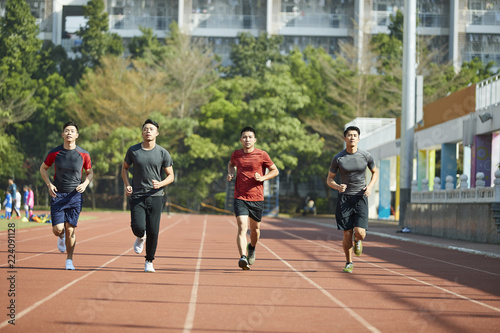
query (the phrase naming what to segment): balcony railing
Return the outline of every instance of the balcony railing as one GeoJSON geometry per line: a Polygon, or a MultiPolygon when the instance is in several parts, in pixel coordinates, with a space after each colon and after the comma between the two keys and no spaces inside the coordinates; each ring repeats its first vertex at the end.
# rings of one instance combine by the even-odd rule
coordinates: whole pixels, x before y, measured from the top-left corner
{"type": "Polygon", "coordinates": [[[476,84],[476,110],[481,110],[488,107],[500,104],[500,75],[497,75],[482,81],[476,84]]]}
{"type": "Polygon", "coordinates": [[[201,28],[204,29],[210,28],[215,29],[256,29],[263,30],[266,26],[266,21],[265,17],[253,15],[228,15],[204,13],[193,13],[191,16],[191,29],[201,28]]]}
{"type": "Polygon", "coordinates": [[[127,30],[132,30],[139,29],[139,27],[150,28],[154,30],[162,31],[166,31],[171,23],[175,20],[174,17],[162,16],[142,16],[116,15],[110,15],[109,18],[110,29],[127,30]]]}
{"type": "Polygon", "coordinates": [[[468,10],[466,16],[467,14],[467,23],[471,25],[493,25],[500,26],[500,11],[474,10],[468,10]]]}
{"type": "MultiPolygon", "coordinates": [[[[429,13],[418,13],[418,27],[433,28],[443,28],[449,26],[449,14],[441,14],[429,13]]],[[[377,26],[389,26],[391,23],[390,17],[394,16],[394,12],[385,11],[374,11],[372,15],[372,21],[376,22],[377,26]]]]}
{"type": "Polygon", "coordinates": [[[279,14],[280,26],[283,27],[314,28],[350,28],[350,19],[347,14],[312,14],[292,13],[284,12],[279,14]]]}

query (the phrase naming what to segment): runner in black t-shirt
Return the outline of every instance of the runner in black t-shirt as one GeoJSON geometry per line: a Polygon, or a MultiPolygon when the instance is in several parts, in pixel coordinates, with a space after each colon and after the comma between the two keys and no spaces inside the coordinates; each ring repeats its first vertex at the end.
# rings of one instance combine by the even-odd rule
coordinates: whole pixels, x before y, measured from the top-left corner
{"type": "Polygon", "coordinates": [[[349,126],[344,132],[344,140],[346,144],[346,149],[334,156],[331,162],[327,183],[330,187],[340,192],[337,202],[337,206],[335,215],[338,229],[343,231],[343,247],[346,259],[346,265],[342,272],[352,273],[353,267],[352,257],[353,237],[354,235],[354,252],[358,257],[362,252],[362,242],[366,235],[366,230],[368,226],[368,198],[374,185],[378,178],[378,171],[372,157],[369,152],[357,148],[360,140],[360,128],[353,126],[349,126]],[[366,186],[366,177],[365,173],[367,168],[371,171],[372,175],[370,182],[366,186]],[[341,184],[337,184],[334,179],[337,173],[340,173],[341,179],[341,184]]]}
{"type": "Polygon", "coordinates": [[[163,203],[163,188],[174,181],[174,175],[172,158],[166,149],[156,144],[156,138],[159,134],[159,125],[152,120],[147,119],[142,127],[143,142],[132,146],[128,150],[124,159],[121,175],[125,185],[126,196],[130,196],[131,226],[132,231],[136,237],[134,244],[134,250],[137,254],[141,254],[146,243],[145,272],[156,272],[153,266],[156,250],[163,203]],[[130,184],[128,172],[131,165],[133,178],[131,186],[130,184]],[[167,176],[162,179],[162,172],[167,176]]]}
{"type": "Polygon", "coordinates": [[[72,122],[68,122],[63,127],[63,131],[62,135],[64,143],[50,151],[40,168],[40,173],[48,188],[51,199],[51,217],[53,229],[53,233],[58,237],[58,249],[62,252],[67,251],[66,270],[75,270],[73,263],[73,255],[76,242],[75,232],[82,206],[83,200],[82,194],[93,179],[93,171],[91,165],[90,153],[75,144],[78,137],[78,128],[76,124],[72,122]],[[48,170],[54,164],[54,172],[53,182],[51,182],[48,170]],[[82,183],[82,171],[84,170],[86,174],[86,178],[82,183]]]}

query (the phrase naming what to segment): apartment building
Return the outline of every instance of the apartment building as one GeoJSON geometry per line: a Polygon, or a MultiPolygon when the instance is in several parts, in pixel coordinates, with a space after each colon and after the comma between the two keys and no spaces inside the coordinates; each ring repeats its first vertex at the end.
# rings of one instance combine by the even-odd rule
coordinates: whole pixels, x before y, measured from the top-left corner
{"type": "MultiPolygon", "coordinates": [[[[122,36],[125,41],[140,34],[139,26],[151,28],[158,37],[165,37],[171,22],[176,21],[184,32],[196,37],[205,38],[213,44],[215,50],[227,64],[231,46],[239,32],[249,32],[257,36],[262,33],[283,35],[284,39],[281,49],[285,54],[295,47],[303,49],[308,45],[324,48],[332,57],[338,49],[340,40],[357,45],[359,52],[363,52],[361,40],[375,34],[388,33],[389,18],[399,10],[404,11],[405,0],[105,0],[109,19],[110,30],[122,36]]],[[[498,69],[500,62],[500,0],[417,0],[418,25],[417,30],[418,35],[431,37],[436,48],[444,49],[445,59],[453,61],[455,67],[476,57],[485,62],[494,61],[498,69]]],[[[83,6],[88,0],[26,0],[40,27],[40,38],[64,45],[68,50],[80,40],[73,34],[83,21],[83,6]]],[[[0,0],[0,15],[4,15],[6,0],[0,0]]]]}

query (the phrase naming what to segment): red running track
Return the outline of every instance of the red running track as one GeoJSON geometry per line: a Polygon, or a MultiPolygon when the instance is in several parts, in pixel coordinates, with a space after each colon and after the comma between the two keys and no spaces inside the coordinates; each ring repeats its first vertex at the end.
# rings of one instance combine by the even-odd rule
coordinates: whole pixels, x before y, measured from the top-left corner
{"type": "Polygon", "coordinates": [[[130,229],[129,213],[88,213],[82,214],[96,218],[80,221],[77,230],[77,245],[74,260],[76,271],[64,271],[65,254],[59,253],[49,225],[17,230],[15,236],[16,267],[7,267],[8,254],[7,232],[0,232],[0,249],[2,260],[1,306],[3,313],[0,330],[8,332],[167,332],[382,332],[482,332],[500,327],[500,267],[498,259],[368,235],[362,256],[354,258],[354,273],[342,273],[344,257],[341,245],[342,234],[331,226],[282,218],[265,218],[261,226],[262,234],[257,250],[257,259],[250,271],[243,271],[237,266],[236,229],[234,216],[163,215],[154,273],[144,273],[144,255],[136,255],[131,248],[135,239],[130,229]],[[15,300],[15,325],[8,324],[11,300],[15,300]],[[8,297],[9,289],[15,290],[15,296],[8,297]]]}

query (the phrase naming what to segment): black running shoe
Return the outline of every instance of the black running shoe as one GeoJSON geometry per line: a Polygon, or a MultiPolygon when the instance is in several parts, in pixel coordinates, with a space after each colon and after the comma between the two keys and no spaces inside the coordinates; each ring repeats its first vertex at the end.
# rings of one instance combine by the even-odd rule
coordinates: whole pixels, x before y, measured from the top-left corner
{"type": "Polygon", "coordinates": [[[250,269],[247,258],[245,257],[247,256],[242,256],[239,260],[238,264],[240,268],[242,268],[244,270],[248,270],[250,269]]]}
{"type": "Polygon", "coordinates": [[[247,248],[248,264],[252,266],[255,261],[256,257],[255,256],[255,247],[253,247],[252,248],[251,243],[248,243],[247,248]]]}

